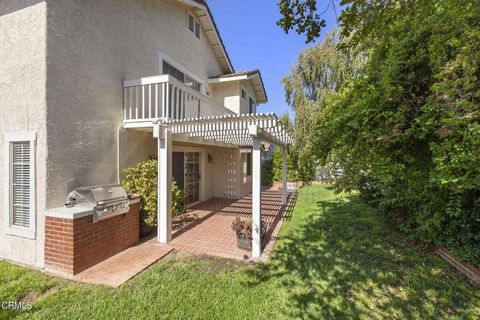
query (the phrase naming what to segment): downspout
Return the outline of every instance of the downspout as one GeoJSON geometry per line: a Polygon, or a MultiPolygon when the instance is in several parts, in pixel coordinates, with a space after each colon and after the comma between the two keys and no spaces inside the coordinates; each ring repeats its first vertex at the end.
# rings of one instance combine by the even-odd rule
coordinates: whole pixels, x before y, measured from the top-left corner
{"type": "Polygon", "coordinates": [[[117,184],[121,184],[120,173],[120,135],[121,133],[126,131],[127,130],[123,127],[123,123],[118,127],[117,132],[117,155],[116,153],[117,159],[117,184]]]}

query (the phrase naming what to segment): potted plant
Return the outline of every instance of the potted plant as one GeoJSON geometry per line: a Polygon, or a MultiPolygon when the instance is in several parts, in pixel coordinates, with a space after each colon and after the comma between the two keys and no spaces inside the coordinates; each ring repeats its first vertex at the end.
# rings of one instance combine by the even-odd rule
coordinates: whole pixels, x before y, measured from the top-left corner
{"type": "MultiPolygon", "coordinates": [[[[231,226],[232,230],[236,233],[237,242],[237,246],[242,249],[248,250],[252,250],[252,223],[251,219],[243,220],[237,217],[233,221],[231,226]]],[[[262,243],[264,239],[265,241],[265,236],[268,229],[268,222],[262,219],[261,224],[261,235],[262,243]]]]}
{"type": "MultiPolygon", "coordinates": [[[[150,156],[148,160],[139,163],[134,167],[128,168],[124,170],[125,179],[123,181],[123,186],[128,193],[132,193],[139,194],[142,208],[140,215],[140,237],[144,237],[151,234],[157,224],[158,174],[157,176],[158,164],[155,156],[150,156]]],[[[182,190],[178,188],[175,181],[172,181],[172,215],[176,215],[184,211],[184,195],[182,190]]]]}

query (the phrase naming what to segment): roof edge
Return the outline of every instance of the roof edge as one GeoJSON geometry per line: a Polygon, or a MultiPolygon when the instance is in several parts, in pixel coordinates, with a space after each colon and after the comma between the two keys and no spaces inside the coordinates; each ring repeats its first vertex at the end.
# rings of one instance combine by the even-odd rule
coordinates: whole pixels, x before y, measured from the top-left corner
{"type": "Polygon", "coordinates": [[[221,48],[227,62],[229,68],[230,73],[234,73],[236,71],[235,70],[232,63],[218,28],[215,21],[212,13],[206,1],[202,0],[178,0],[178,1],[205,11],[212,25],[219,43],[221,44],[221,48]]]}
{"type": "Polygon", "coordinates": [[[254,69],[252,70],[240,71],[230,74],[222,75],[214,77],[210,77],[208,80],[209,83],[218,83],[234,81],[250,80],[254,78],[255,77],[259,77],[260,83],[262,87],[263,94],[265,98],[265,102],[264,103],[268,102],[268,97],[266,91],[264,82],[261,73],[259,69],[254,69]]]}

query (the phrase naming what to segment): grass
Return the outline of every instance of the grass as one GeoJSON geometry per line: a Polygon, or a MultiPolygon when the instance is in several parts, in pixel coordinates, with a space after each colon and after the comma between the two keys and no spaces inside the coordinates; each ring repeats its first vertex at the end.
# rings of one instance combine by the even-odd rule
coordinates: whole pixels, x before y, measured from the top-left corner
{"type": "Polygon", "coordinates": [[[258,265],[187,255],[173,254],[157,263],[118,289],[78,284],[48,277],[37,271],[16,266],[0,261],[0,301],[19,300],[34,302],[32,310],[16,311],[0,311],[0,318],[59,319],[250,319],[337,319],[430,318],[473,319],[480,318],[480,290],[469,283],[434,254],[406,240],[372,209],[352,195],[335,195],[329,186],[309,186],[301,189],[295,209],[284,225],[270,262],[263,265],[258,265]]]}

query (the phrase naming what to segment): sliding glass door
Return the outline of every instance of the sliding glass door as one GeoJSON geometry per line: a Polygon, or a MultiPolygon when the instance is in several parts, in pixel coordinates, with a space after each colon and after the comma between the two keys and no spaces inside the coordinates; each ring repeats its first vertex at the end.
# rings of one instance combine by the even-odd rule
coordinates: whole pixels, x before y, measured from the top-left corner
{"type": "Polygon", "coordinates": [[[201,178],[200,169],[200,153],[196,152],[173,152],[172,158],[173,162],[173,177],[180,189],[184,190],[185,200],[185,206],[198,202],[200,199],[200,182],[201,178]]]}

